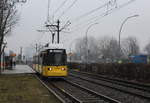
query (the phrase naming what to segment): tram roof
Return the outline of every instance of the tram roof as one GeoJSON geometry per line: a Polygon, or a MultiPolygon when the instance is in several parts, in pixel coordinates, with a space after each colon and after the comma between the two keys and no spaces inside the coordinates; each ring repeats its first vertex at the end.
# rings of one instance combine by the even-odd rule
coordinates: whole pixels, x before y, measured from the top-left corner
{"type": "Polygon", "coordinates": [[[42,49],[38,52],[33,55],[36,56],[38,55],[43,51],[50,49],[65,49],[63,44],[49,44],[49,46],[47,47],[43,47],[43,49],[42,49]]]}
{"type": "Polygon", "coordinates": [[[63,44],[49,44],[49,46],[44,48],[45,49],[64,49],[64,48],[63,44]]]}

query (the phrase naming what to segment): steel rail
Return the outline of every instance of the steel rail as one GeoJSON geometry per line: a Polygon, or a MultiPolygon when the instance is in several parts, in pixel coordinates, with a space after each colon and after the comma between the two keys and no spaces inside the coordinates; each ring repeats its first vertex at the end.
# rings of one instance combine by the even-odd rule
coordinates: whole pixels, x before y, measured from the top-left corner
{"type": "Polygon", "coordinates": [[[72,71],[70,72],[75,72],[87,75],[89,76],[90,75],[94,77],[90,77],[95,79],[96,76],[96,79],[109,82],[114,83],[119,85],[123,85],[124,86],[133,88],[141,90],[150,92],[150,86],[142,84],[132,82],[124,80],[118,79],[117,79],[113,78],[115,79],[111,78],[102,76],[93,74],[92,73],[82,72],[76,71],[72,71]]]}
{"type": "Polygon", "coordinates": [[[87,88],[82,86],[78,84],[68,80],[65,78],[63,79],[70,84],[75,86],[88,92],[99,97],[100,98],[102,98],[108,102],[113,103],[122,103],[119,101],[114,99],[99,93],[87,88]]]}
{"type": "Polygon", "coordinates": [[[75,76],[73,77],[79,78],[83,80],[85,80],[89,82],[97,84],[103,86],[113,89],[117,90],[121,92],[128,93],[128,94],[135,95],[139,97],[143,97],[142,98],[150,100],[150,97],[149,96],[145,96],[141,94],[130,92],[132,91],[128,91],[115,87],[114,87],[107,85],[96,82],[88,79],[83,78],[78,76],[72,75],[70,73],[70,76],[75,76]]]}
{"type": "Polygon", "coordinates": [[[48,87],[46,83],[41,80],[37,75],[33,75],[37,78],[36,79],[40,81],[43,86],[47,88],[49,92],[53,93],[55,97],[56,96],[62,103],[66,103],[56,92],[55,94],[55,90],[54,92],[51,88],[48,87]]]}
{"type": "Polygon", "coordinates": [[[74,101],[71,102],[76,103],[84,103],[72,95],[67,92],[63,89],[59,87],[52,83],[51,84],[52,86],[56,88],[63,94],[69,98],[70,98],[74,101]]]}

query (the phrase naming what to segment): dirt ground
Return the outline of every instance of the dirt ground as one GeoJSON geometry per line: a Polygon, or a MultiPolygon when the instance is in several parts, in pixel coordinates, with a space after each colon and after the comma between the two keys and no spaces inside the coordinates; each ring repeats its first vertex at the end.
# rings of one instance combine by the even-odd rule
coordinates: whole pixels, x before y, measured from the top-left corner
{"type": "Polygon", "coordinates": [[[25,74],[17,74],[13,75],[0,75],[0,103],[60,103],[60,101],[44,87],[33,75],[25,74]]]}

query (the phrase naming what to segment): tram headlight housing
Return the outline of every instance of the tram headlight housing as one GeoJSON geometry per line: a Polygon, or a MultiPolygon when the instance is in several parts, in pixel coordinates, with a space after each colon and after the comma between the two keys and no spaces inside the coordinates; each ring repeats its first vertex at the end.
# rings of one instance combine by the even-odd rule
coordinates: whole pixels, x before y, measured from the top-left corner
{"type": "Polygon", "coordinates": [[[47,69],[51,71],[52,69],[53,68],[49,68],[47,69]]]}
{"type": "Polygon", "coordinates": [[[61,70],[65,70],[65,68],[61,68],[61,70]]]}

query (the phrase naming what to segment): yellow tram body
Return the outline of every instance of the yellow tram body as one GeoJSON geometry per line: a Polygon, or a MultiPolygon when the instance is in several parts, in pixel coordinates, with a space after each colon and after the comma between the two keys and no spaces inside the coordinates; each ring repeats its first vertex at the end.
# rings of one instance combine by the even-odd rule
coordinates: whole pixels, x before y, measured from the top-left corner
{"type": "Polygon", "coordinates": [[[67,60],[66,53],[65,49],[46,49],[48,50],[43,51],[38,55],[34,57],[33,58],[34,62],[33,63],[33,68],[36,72],[44,77],[64,77],[68,76],[68,69],[66,63],[66,58],[67,60]],[[62,50],[65,52],[60,53],[59,54],[59,50],[61,52],[62,50]],[[62,57],[60,59],[62,60],[56,60],[60,57],[58,56],[62,57]],[[51,51],[50,52],[50,53],[47,52],[51,51]],[[54,57],[55,55],[55,59],[54,57]]]}
{"type": "Polygon", "coordinates": [[[68,72],[67,67],[68,66],[43,66],[42,68],[42,72],[41,72],[43,76],[49,77],[50,76],[67,76],[68,75],[67,70],[68,72]]]}

